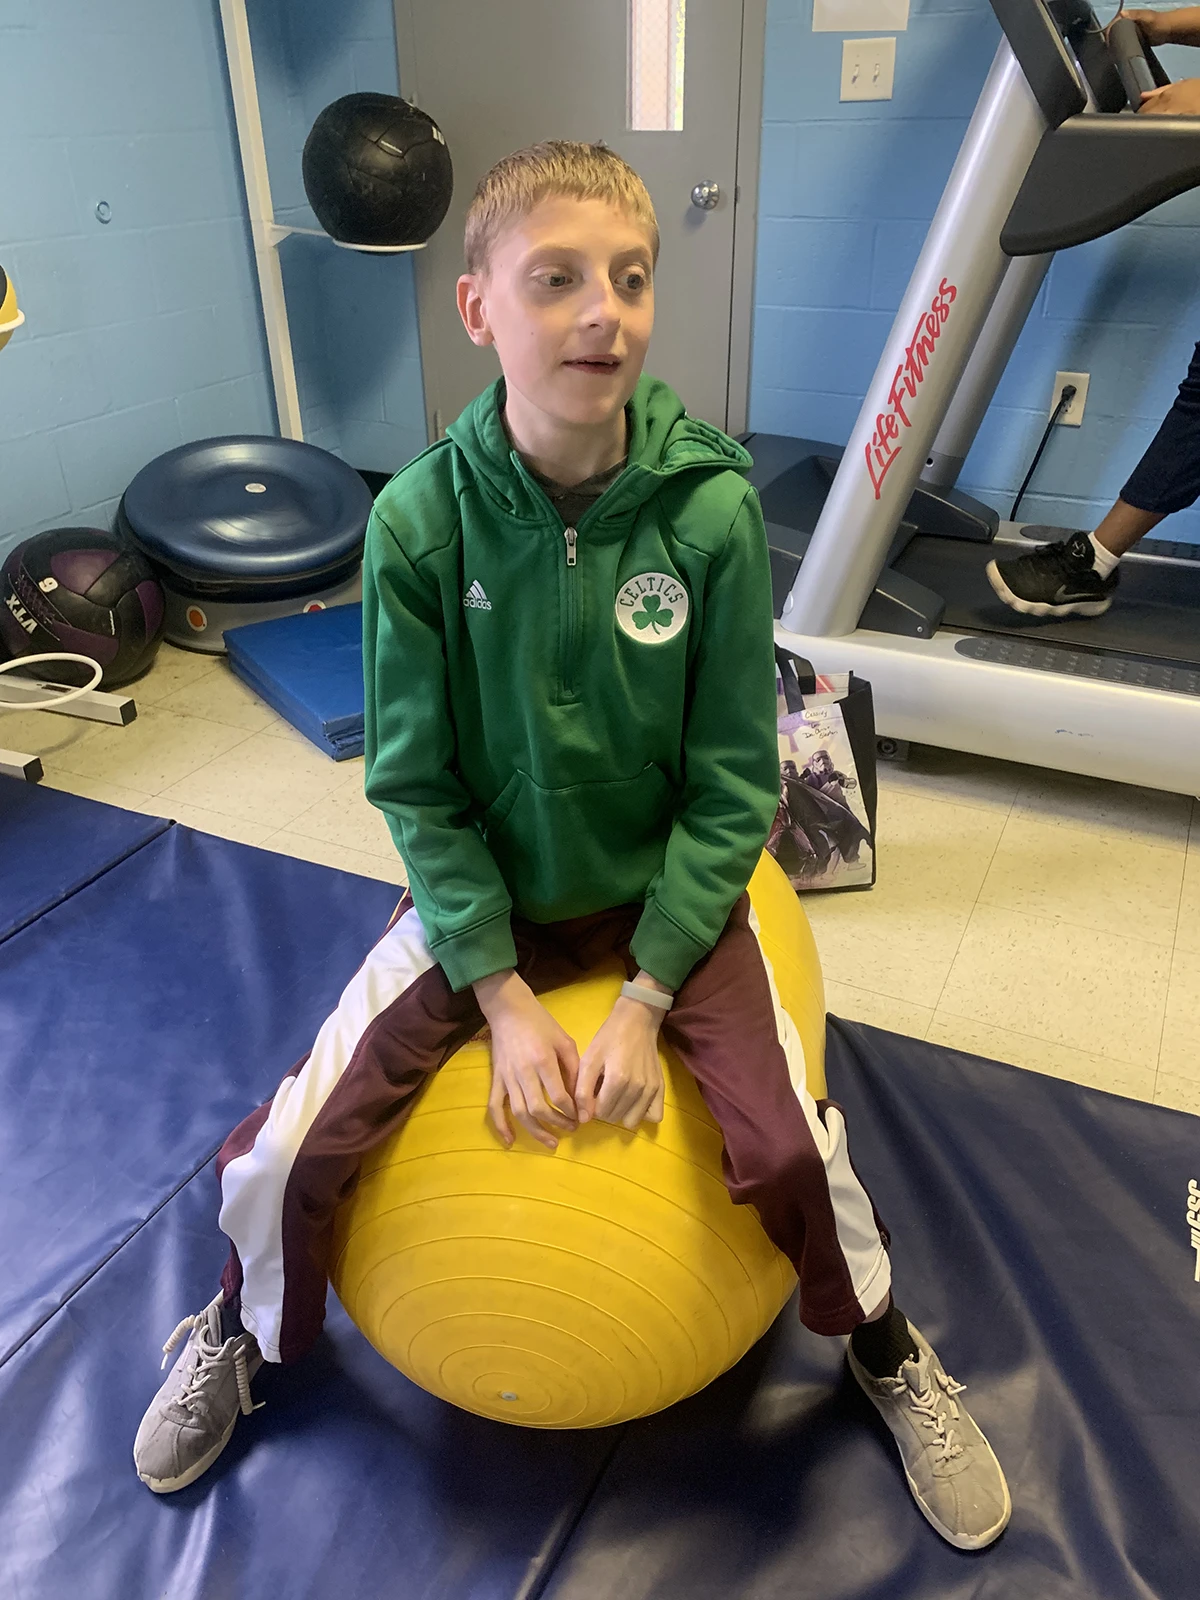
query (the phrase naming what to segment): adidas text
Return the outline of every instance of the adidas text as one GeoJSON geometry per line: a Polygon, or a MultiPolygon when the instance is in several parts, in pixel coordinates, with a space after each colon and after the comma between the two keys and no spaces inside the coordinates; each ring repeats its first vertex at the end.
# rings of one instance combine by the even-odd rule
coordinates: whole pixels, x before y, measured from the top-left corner
{"type": "Polygon", "coordinates": [[[1194,1281],[1200,1282],[1200,1187],[1195,1179],[1190,1179],[1188,1186],[1188,1200],[1186,1218],[1190,1236],[1190,1244],[1196,1255],[1196,1263],[1194,1281]]]}
{"type": "Polygon", "coordinates": [[[478,580],[474,580],[469,587],[464,597],[464,607],[485,610],[492,610],[492,605],[478,580]]]}

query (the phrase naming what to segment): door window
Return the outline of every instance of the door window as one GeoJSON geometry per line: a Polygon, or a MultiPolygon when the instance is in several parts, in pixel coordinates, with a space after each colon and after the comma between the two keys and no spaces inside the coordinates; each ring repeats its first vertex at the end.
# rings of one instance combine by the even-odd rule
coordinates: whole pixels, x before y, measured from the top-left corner
{"type": "Polygon", "coordinates": [[[628,126],[631,131],[683,131],[686,0],[629,0],[628,126]]]}

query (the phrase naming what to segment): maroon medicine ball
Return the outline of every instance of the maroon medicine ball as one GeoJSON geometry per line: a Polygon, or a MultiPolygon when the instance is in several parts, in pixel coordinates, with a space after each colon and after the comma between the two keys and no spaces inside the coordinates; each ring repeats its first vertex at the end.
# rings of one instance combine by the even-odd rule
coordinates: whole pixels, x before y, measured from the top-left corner
{"type": "MultiPolygon", "coordinates": [[[[162,640],[164,617],[163,592],[148,563],[139,553],[106,532],[85,528],[66,528],[39,534],[14,547],[0,569],[0,658],[59,651],[88,655],[103,668],[102,685],[107,688],[121,685],[140,674],[151,662],[162,640]]],[[[43,664],[29,670],[48,681],[76,684],[87,681],[84,667],[70,663],[43,664]]]]}

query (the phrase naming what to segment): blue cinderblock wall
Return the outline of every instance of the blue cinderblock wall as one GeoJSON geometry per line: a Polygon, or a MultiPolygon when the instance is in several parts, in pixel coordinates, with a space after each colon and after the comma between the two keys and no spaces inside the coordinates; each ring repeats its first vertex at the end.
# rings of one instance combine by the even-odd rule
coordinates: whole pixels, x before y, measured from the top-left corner
{"type": "MultiPolygon", "coordinates": [[[[277,431],[216,0],[1,0],[0,19],[0,261],[15,282],[28,321],[0,355],[0,554],[33,531],[70,523],[108,526],[125,485],[147,460],[186,440],[231,432],[277,431]],[[94,209],[102,199],[111,206],[111,220],[101,224],[94,209]]],[[[411,261],[355,255],[318,240],[295,238],[283,245],[285,281],[308,437],[361,467],[394,470],[426,444],[411,261]]],[[[319,108],[356,88],[397,92],[391,0],[249,0],[256,64],[277,216],[311,227],[300,178],[300,149],[319,108]]]]}
{"type": "MultiPolygon", "coordinates": [[[[306,438],[360,467],[393,473],[427,443],[412,257],[370,256],[340,250],[321,240],[297,236],[283,242],[281,255],[306,438]]],[[[301,152],[311,124],[324,105],[351,92],[399,93],[392,0],[250,0],[249,12],[276,219],[300,227],[317,227],[301,185],[301,152]]]]}
{"type": "MultiPolygon", "coordinates": [[[[837,100],[842,37],[811,32],[812,0],[771,0],[768,20],[751,420],[754,429],[846,441],[1000,37],[988,0],[913,0],[909,30],[898,37],[894,100],[844,105],[837,100]]],[[[1021,512],[1027,519],[1091,526],[1111,503],[1169,407],[1200,333],[1200,195],[1191,194],[1158,209],[1137,225],[1057,257],[966,465],[961,486],[1006,511],[1045,426],[1056,370],[1089,371],[1091,385],[1083,427],[1057,429],[1021,512]]],[[[1200,51],[1169,50],[1163,57],[1173,76],[1200,75],[1200,51]]],[[[1200,541],[1200,508],[1174,517],[1163,533],[1200,541]]]]}
{"type": "Polygon", "coordinates": [[[0,554],[30,532],[58,524],[108,525],[124,486],[147,460],[184,440],[229,431],[276,431],[216,9],[212,0],[3,0],[0,12],[0,260],[13,279],[28,321],[0,355],[0,554]],[[94,208],[105,200],[112,220],[101,224],[94,208]]]}

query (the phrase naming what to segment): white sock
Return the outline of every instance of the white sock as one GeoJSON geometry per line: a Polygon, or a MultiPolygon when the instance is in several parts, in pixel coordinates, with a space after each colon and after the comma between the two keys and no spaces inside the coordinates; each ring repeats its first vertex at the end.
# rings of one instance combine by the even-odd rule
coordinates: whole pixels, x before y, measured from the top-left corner
{"type": "Polygon", "coordinates": [[[1102,578],[1107,578],[1115,569],[1119,563],[1120,557],[1112,553],[1097,541],[1095,533],[1091,532],[1088,537],[1093,550],[1093,565],[1102,578]]]}

